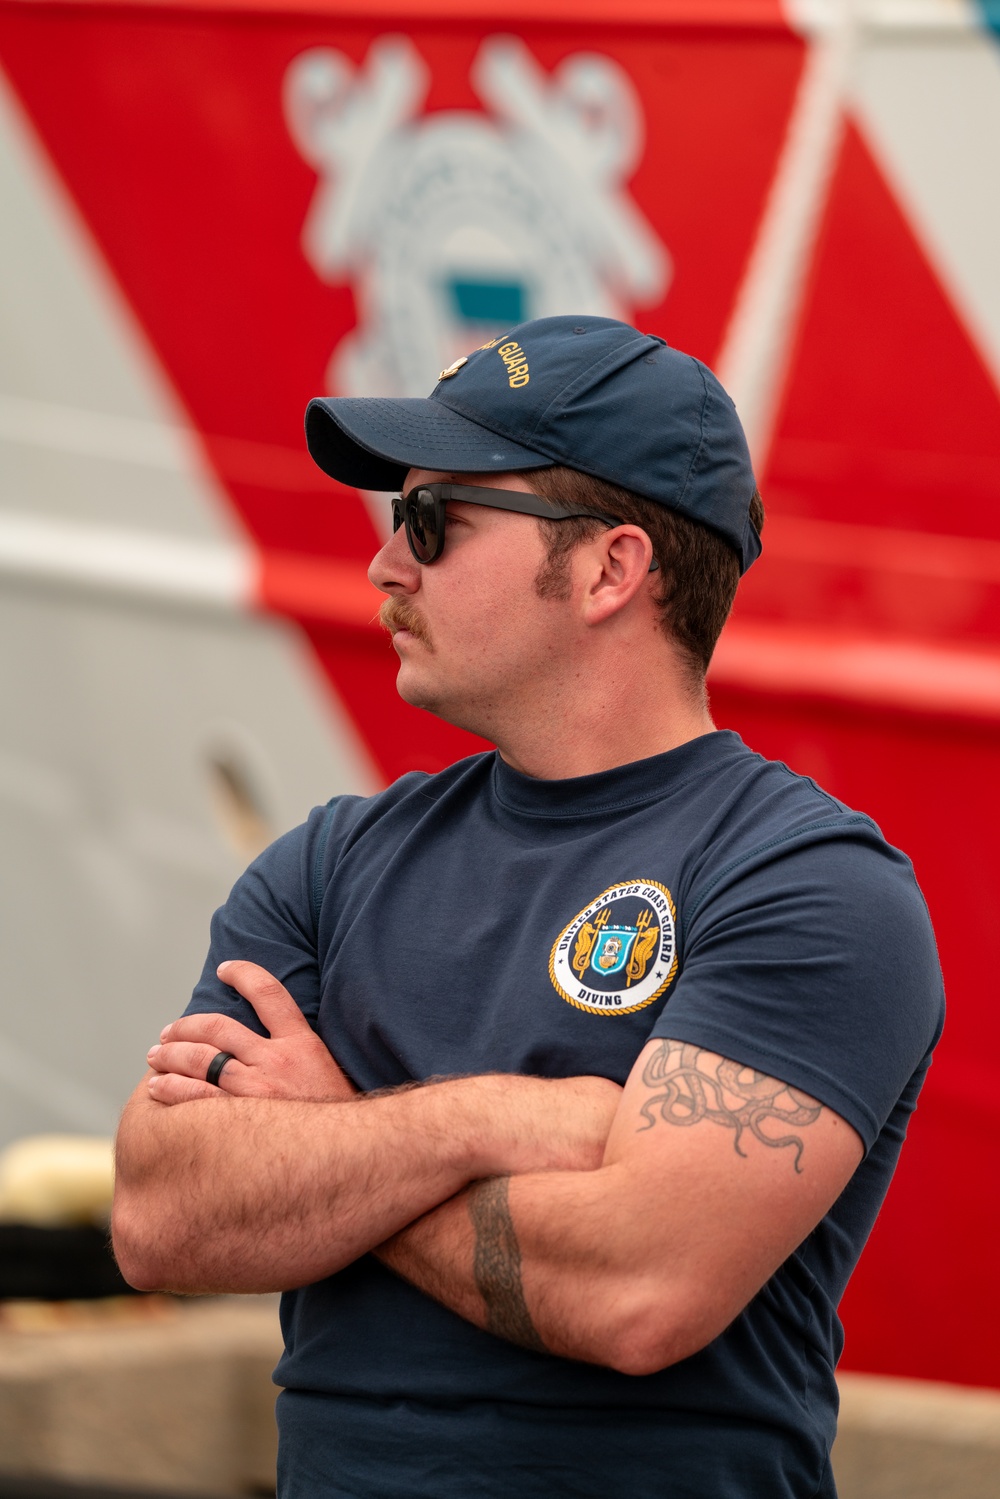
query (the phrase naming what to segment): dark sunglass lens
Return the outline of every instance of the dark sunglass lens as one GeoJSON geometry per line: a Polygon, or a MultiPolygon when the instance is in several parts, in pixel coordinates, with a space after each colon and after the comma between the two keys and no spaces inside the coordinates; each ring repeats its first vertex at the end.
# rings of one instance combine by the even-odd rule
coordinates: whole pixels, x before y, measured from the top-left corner
{"type": "Polygon", "coordinates": [[[393,533],[397,532],[404,520],[403,506],[401,497],[394,497],[391,502],[392,516],[392,529],[393,533]]]}
{"type": "Polygon", "coordinates": [[[426,490],[418,490],[407,497],[406,515],[408,538],[414,554],[421,562],[429,561],[436,555],[438,536],[438,509],[434,496],[426,490]]]}

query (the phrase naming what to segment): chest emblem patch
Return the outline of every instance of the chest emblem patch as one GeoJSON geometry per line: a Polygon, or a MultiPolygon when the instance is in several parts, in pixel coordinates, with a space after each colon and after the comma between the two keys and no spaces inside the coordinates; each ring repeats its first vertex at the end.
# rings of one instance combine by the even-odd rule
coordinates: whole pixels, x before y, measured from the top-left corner
{"type": "Polygon", "coordinates": [[[606,889],[565,927],[552,947],[548,971],[555,989],[567,1002],[580,1009],[603,1015],[629,1013],[648,1006],[662,994],[675,975],[677,966],[675,908],[669,890],[651,879],[621,882],[606,889]]]}

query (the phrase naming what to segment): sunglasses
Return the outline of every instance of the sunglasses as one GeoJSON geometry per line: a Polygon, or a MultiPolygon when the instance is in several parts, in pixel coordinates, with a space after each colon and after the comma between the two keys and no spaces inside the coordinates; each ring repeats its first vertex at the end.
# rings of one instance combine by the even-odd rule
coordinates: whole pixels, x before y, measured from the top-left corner
{"type": "MultiPolygon", "coordinates": [[[[567,509],[529,493],[457,484],[437,482],[414,487],[406,494],[392,498],[393,533],[404,525],[410,551],[417,562],[426,565],[439,559],[445,549],[446,507],[449,501],[483,505],[492,508],[554,520],[577,518],[594,518],[611,527],[623,524],[618,518],[583,508],[567,509]]],[[[649,571],[655,570],[658,565],[654,559],[649,571]]]]}

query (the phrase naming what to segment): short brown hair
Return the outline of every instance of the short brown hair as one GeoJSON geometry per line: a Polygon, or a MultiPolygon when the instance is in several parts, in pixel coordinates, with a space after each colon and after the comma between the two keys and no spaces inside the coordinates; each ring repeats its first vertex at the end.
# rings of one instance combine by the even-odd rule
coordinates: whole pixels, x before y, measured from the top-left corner
{"type": "MultiPolygon", "coordinates": [[[[659,568],[659,595],[660,625],[666,636],[676,644],[697,678],[704,677],[719,636],[732,607],[740,577],[740,561],[733,547],[713,530],[673,510],[610,483],[566,467],[555,466],[526,471],[522,476],[540,496],[567,507],[576,504],[610,515],[641,528],[649,536],[659,568]]],[[[561,521],[540,521],[548,543],[548,555],[535,583],[542,597],[561,597],[568,586],[569,557],[577,545],[597,535],[603,523],[585,518],[561,521]]],[[[755,491],[750,504],[750,520],[759,534],[763,526],[764,512],[759,492],[755,491]]]]}

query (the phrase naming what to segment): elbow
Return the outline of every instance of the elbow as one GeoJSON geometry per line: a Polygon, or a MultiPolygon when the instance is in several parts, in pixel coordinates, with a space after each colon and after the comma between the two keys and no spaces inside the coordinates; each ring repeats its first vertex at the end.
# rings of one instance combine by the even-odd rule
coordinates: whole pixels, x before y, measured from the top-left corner
{"type": "Polygon", "coordinates": [[[685,1357],[685,1353],[677,1351],[677,1345],[667,1329],[634,1328],[616,1329],[609,1339],[600,1361],[617,1372],[630,1376],[639,1377],[656,1373],[685,1357]]]}
{"type": "Polygon", "coordinates": [[[673,1340],[668,1336],[651,1335],[645,1330],[616,1337],[600,1361],[617,1372],[630,1376],[639,1377],[654,1374],[681,1360],[687,1354],[677,1352],[673,1340]]]}
{"type": "Polygon", "coordinates": [[[704,1296],[693,1290],[683,1291],[675,1288],[669,1293],[640,1292],[621,1298],[616,1313],[609,1317],[603,1329],[596,1360],[624,1375],[639,1377],[656,1373],[700,1352],[722,1330],[704,1296]]]}
{"type": "Polygon", "coordinates": [[[164,1225],[157,1223],[141,1201],[130,1200],[121,1194],[116,1194],[111,1223],[111,1237],[114,1256],[123,1277],[134,1289],[145,1292],[154,1292],[186,1289],[178,1284],[176,1274],[170,1274],[171,1255],[168,1237],[163,1231],[164,1225]]]}

